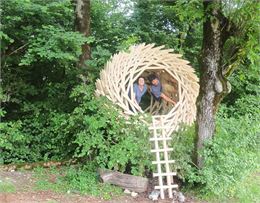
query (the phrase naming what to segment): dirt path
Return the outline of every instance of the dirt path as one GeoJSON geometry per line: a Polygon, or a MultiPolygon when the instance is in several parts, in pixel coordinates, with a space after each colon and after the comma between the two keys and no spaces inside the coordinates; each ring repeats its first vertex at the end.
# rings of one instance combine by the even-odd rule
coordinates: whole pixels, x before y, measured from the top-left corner
{"type": "MultiPolygon", "coordinates": [[[[126,195],[121,196],[111,200],[104,200],[100,198],[85,195],[73,194],[56,193],[51,191],[35,191],[34,186],[35,181],[33,177],[31,172],[25,171],[24,172],[16,171],[10,172],[0,171],[0,203],[138,203],[149,203],[154,202],[147,198],[147,194],[140,194],[138,197],[134,198],[130,196],[126,195]]],[[[202,203],[189,198],[184,202],[191,203],[202,203]]],[[[166,199],[168,200],[160,200],[156,203],[172,203],[172,200],[166,199]]]]}

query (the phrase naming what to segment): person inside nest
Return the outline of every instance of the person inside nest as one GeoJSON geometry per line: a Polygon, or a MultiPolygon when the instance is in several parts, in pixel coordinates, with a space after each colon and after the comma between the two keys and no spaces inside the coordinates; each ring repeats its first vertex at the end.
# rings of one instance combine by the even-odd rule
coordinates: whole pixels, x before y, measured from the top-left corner
{"type": "Polygon", "coordinates": [[[154,98],[156,101],[160,101],[162,99],[174,105],[176,105],[176,102],[162,92],[163,88],[161,83],[158,77],[154,74],[150,74],[148,77],[148,79],[151,84],[151,93],[154,98]]]}
{"type": "Polygon", "coordinates": [[[147,89],[147,85],[145,83],[144,77],[140,77],[138,78],[136,83],[134,83],[133,88],[134,95],[136,103],[139,105],[140,105],[141,100],[145,93],[146,93],[147,89]]]}

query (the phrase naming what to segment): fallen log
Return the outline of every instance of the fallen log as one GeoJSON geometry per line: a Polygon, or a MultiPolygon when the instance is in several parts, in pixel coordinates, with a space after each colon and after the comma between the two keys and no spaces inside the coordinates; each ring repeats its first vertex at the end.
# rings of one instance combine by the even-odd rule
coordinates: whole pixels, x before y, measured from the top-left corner
{"type": "Polygon", "coordinates": [[[144,192],[147,190],[148,186],[148,179],[143,177],[136,176],[125,174],[119,172],[106,169],[98,169],[98,172],[102,181],[105,183],[108,183],[122,187],[122,188],[137,192],[139,193],[144,192]]]}

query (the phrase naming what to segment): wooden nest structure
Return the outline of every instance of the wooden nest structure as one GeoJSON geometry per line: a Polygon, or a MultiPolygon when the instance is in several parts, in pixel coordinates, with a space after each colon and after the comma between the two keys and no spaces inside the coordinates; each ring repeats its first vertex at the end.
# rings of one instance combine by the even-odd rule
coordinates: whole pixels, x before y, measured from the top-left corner
{"type": "MultiPolygon", "coordinates": [[[[195,120],[196,114],[196,100],[199,90],[198,79],[188,61],[181,59],[181,54],[174,54],[172,49],[165,49],[164,46],[156,47],[152,44],[141,44],[130,47],[129,52],[120,52],[112,57],[100,74],[100,78],[96,82],[96,96],[105,96],[123,109],[124,114],[129,115],[133,115],[139,113],[149,112],[152,116],[152,121],[149,127],[152,135],[149,140],[154,143],[152,146],[151,153],[155,153],[156,160],[151,163],[157,165],[157,172],[152,173],[154,177],[158,177],[158,185],[154,188],[160,190],[160,198],[165,199],[165,189],[167,189],[169,198],[173,198],[173,189],[179,186],[174,184],[173,177],[177,173],[172,171],[170,164],[174,164],[175,160],[170,159],[170,153],[174,149],[169,147],[171,143],[171,133],[179,128],[180,123],[190,124],[195,120]],[[135,100],[135,96],[133,93],[133,85],[140,76],[146,79],[149,74],[155,74],[160,81],[162,86],[162,92],[176,102],[176,105],[171,105],[164,101],[154,101],[153,96],[148,94],[149,101],[146,107],[139,106],[135,100]]],[[[147,80],[144,82],[149,86],[147,80]]]]}
{"type": "MultiPolygon", "coordinates": [[[[131,46],[128,52],[120,52],[111,57],[100,74],[100,78],[96,82],[96,96],[105,96],[114,103],[121,107],[126,115],[132,115],[147,112],[152,114],[154,118],[160,116],[160,122],[163,121],[165,126],[170,126],[167,135],[178,128],[178,124],[183,123],[190,124],[195,120],[196,112],[196,107],[195,103],[199,91],[198,78],[194,73],[194,69],[190,66],[188,61],[182,59],[180,54],[174,54],[172,49],[166,49],[162,46],[157,47],[153,44],[142,44],[131,46]],[[133,85],[140,76],[146,78],[150,74],[156,74],[160,80],[163,88],[163,92],[177,102],[175,106],[163,101],[159,102],[155,101],[151,95],[149,105],[142,109],[135,101],[133,90],[133,85]]],[[[147,80],[145,84],[149,84],[147,80]]]]}

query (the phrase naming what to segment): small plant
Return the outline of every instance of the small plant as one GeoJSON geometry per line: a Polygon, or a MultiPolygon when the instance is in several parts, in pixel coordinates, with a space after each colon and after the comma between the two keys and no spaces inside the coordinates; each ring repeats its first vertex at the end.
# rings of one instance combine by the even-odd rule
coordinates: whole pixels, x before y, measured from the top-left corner
{"type": "Polygon", "coordinates": [[[16,188],[15,187],[12,183],[8,182],[2,182],[1,180],[0,185],[0,193],[12,193],[16,192],[16,188]]]}

